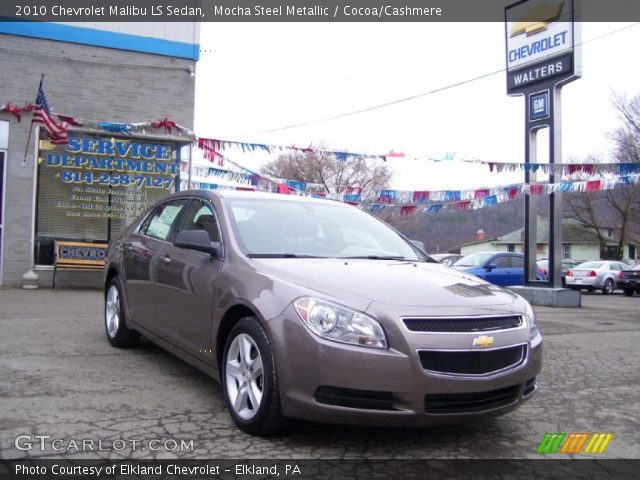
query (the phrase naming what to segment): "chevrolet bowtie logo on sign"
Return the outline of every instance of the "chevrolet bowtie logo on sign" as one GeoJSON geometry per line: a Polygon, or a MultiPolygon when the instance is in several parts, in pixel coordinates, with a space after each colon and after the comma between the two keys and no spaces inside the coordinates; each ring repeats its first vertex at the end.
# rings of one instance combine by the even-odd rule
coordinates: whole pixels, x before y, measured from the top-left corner
{"type": "Polygon", "coordinates": [[[552,79],[557,82],[580,74],[580,66],[579,55],[574,55],[574,45],[579,39],[579,23],[574,22],[575,0],[521,0],[505,8],[505,29],[507,76],[507,90],[509,94],[518,93],[530,85],[552,79]]]}
{"type": "Polygon", "coordinates": [[[560,18],[564,4],[564,2],[560,2],[555,4],[546,4],[535,7],[524,16],[525,19],[541,19],[538,21],[533,21],[529,20],[514,22],[511,28],[510,36],[513,37],[524,33],[528,36],[530,36],[540,32],[546,30],[549,23],[556,21],[560,18]]]}
{"type": "Polygon", "coordinates": [[[604,453],[613,436],[613,433],[596,433],[582,432],[580,433],[546,433],[543,438],[537,449],[537,453],[542,454],[553,454],[557,453],[568,454],[576,454],[580,453],[591,454],[600,454],[604,453]]]}
{"type": "Polygon", "coordinates": [[[490,347],[492,346],[494,342],[494,338],[490,336],[486,336],[482,335],[484,336],[480,336],[473,339],[473,346],[484,347],[490,347]]]}

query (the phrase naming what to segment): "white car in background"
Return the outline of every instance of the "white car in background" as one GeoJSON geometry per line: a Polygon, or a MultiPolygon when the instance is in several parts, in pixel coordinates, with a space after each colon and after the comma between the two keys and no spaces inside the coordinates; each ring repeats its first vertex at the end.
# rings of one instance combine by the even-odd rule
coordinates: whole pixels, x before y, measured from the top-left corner
{"type": "Polygon", "coordinates": [[[601,290],[603,294],[612,294],[617,287],[617,280],[622,278],[622,271],[632,268],[625,263],[618,261],[611,261],[601,260],[585,262],[575,267],[568,270],[565,277],[566,283],[566,287],[571,289],[592,291],[601,290]]]}

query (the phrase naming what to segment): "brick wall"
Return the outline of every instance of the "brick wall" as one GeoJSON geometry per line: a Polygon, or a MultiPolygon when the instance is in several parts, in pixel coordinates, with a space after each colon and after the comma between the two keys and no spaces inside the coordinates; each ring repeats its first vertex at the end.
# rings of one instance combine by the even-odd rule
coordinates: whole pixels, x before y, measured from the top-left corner
{"type": "MultiPolygon", "coordinates": [[[[194,61],[146,54],[0,34],[0,103],[12,102],[21,106],[26,102],[34,103],[41,75],[44,73],[44,88],[50,104],[55,112],[89,120],[133,123],[168,118],[188,128],[193,128],[195,80],[188,72],[194,61]]],[[[0,112],[0,120],[10,120],[4,231],[4,243],[3,286],[19,286],[23,274],[32,267],[33,214],[35,194],[35,131],[28,149],[26,165],[22,166],[31,120],[31,114],[25,115],[20,123],[12,114],[0,112]]],[[[39,272],[42,287],[50,285],[49,272],[39,272]]]]}

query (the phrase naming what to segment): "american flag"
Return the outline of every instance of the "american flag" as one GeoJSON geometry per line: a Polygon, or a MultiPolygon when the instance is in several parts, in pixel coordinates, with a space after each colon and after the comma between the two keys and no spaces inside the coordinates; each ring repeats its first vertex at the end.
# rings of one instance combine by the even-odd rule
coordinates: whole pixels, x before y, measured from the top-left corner
{"type": "Polygon", "coordinates": [[[42,80],[39,86],[36,102],[36,106],[33,117],[33,122],[38,123],[42,123],[47,133],[52,144],[61,145],[65,145],[68,140],[67,132],[68,124],[67,122],[58,123],[52,116],[51,110],[42,86],[42,80]]]}

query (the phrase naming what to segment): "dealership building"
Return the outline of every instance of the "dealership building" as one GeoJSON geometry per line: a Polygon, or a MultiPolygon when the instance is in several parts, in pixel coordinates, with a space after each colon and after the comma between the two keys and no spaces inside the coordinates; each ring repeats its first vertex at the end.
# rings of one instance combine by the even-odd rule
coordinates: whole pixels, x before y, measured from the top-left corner
{"type": "MultiPolygon", "coordinates": [[[[148,205],[179,188],[181,165],[189,155],[193,129],[196,62],[199,56],[199,24],[191,22],[169,23],[90,23],[0,22],[0,67],[4,73],[0,104],[0,286],[11,286],[34,283],[34,272],[40,287],[51,287],[56,262],[64,246],[80,267],[100,253],[100,247],[148,205]],[[43,123],[32,123],[41,82],[55,121],[66,129],[67,142],[56,142],[43,123]]],[[[59,274],[58,285],[75,286],[96,285],[102,274],[94,268],[59,274]]]]}

